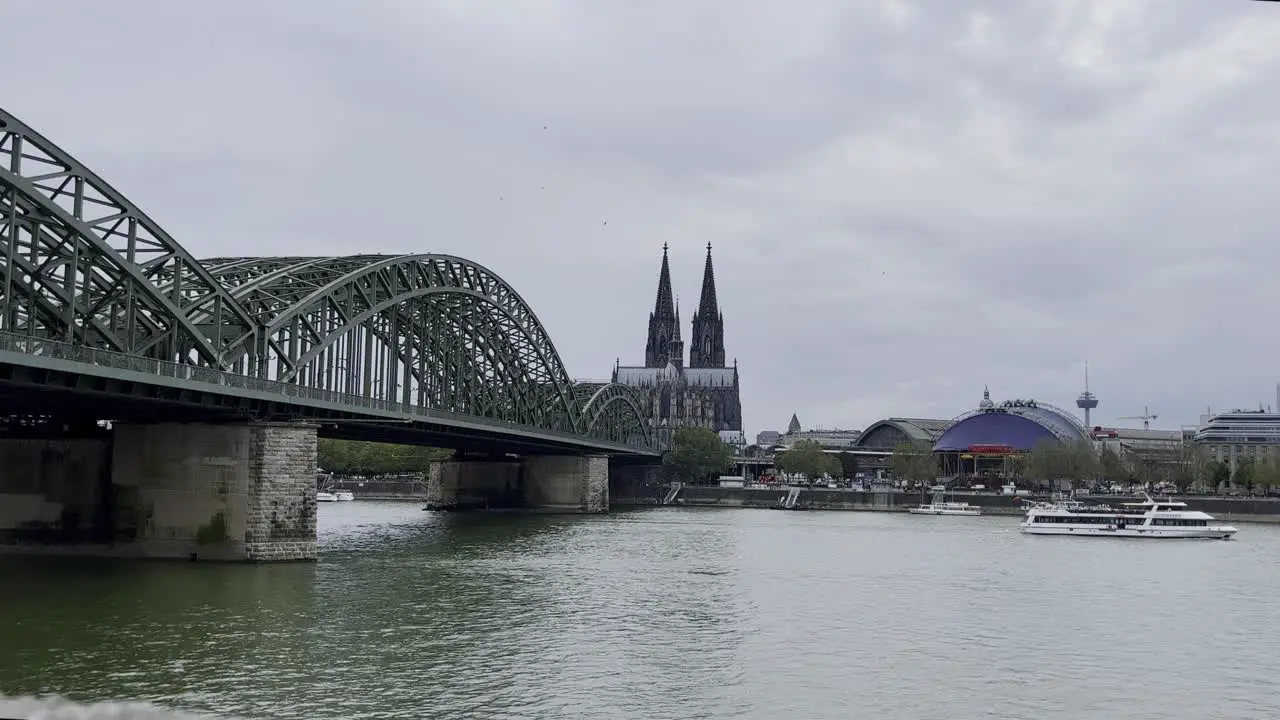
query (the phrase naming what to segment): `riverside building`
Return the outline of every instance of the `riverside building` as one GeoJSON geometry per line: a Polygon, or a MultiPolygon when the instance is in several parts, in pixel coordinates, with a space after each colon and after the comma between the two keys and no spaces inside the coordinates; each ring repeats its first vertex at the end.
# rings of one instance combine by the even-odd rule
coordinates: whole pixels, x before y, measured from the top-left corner
{"type": "Polygon", "coordinates": [[[1203,418],[1201,427],[1194,433],[1194,443],[1205,448],[1211,457],[1230,466],[1233,472],[1242,461],[1257,461],[1268,455],[1280,454],[1280,413],[1261,409],[1252,411],[1237,409],[1229,412],[1217,414],[1203,418]]]}

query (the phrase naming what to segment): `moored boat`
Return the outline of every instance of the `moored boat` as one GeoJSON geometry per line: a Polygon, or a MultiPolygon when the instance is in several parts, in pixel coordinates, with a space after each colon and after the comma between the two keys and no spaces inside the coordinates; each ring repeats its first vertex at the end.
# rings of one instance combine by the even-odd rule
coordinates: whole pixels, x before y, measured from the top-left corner
{"type": "Polygon", "coordinates": [[[1077,500],[1062,500],[1034,503],[1029,506],[1020,527],[1021,531],[1028,534],[1167,539],[1229,539],[1237,533],[1236,527],[1220,523],[1210,514],[1189,509],[1185,502],[1168,499],[1155,500],[1144,493],[1144,502],[1124,503],[1117,509],[1107,505],[1090,505],[1077,500]]]}
{"type": "Polygon", "coordinates": [[[324,491],[317,491],[316,496],[316,502],[337,502],[338,498],[335,493],[324,491]]]}
{"type": "Polygon", "coordinates": [[[910,514],[929,515],[974,516],[981,515],[981,508],[964,502],[951,502],[945,501],[945,486],[938,485],[933,488],[933,497],[931,502],[907,509],[910,514]]]}
{"type": "Polygon", "coordinates": [[[335,497],[336,501],[353,501],[355,498],[353,492],[349,490],[337,490],[332,493],[335,497]]]}

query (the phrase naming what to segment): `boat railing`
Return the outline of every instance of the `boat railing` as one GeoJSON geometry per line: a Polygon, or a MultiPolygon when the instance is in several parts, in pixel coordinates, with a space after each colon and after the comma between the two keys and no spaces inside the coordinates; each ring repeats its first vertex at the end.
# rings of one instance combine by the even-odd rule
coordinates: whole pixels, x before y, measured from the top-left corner
{"type": "MultiPolygon", "coordinates": [[[[1135,503],[1126,503],[1118,507],[1104,504],[1061,503],[1045,502],[1041,501],[1031,505],[1028,509],[1056,510],[1080,514],[1095,514],[1099,513],[1133,515],[1133,516],[1144,515],[1152,510],[1154,506],[1135,503]]],[[[1172,508],[1171,512],[1187,512],[1191,510],[1185,504],[1172,508]]]]}

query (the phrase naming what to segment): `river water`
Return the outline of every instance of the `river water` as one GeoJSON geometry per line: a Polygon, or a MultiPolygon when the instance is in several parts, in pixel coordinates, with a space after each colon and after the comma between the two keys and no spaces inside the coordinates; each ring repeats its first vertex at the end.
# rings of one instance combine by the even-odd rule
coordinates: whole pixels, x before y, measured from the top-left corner
{"type": "MultiPolygon", "coordinates": [[[[10,697],[55,694],[74,702],[143,701],[155,707],[237,718],[631,718],[639,719],[1052,718],[1280,718],[1277,604],[1280,599],[1280,527],[1247,525],[1233,542],[1145,542],[1022,536],[1014,518],[931,518],[879,513],[653,509],[592,517],[437,514],[412,503],[357,502],[320,506],[321,560],[316,564],[268,566],[0,558],[0,690],[10,697]]],[[[32,700],[0,700],[0,716],[19,716],[32,700]]]]}

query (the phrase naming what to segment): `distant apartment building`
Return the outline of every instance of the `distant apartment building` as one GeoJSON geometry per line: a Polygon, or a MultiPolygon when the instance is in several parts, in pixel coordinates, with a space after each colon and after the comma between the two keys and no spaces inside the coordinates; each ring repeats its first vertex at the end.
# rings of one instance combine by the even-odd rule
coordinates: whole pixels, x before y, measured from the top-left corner
{"type": "Polygon", "coordinates": [[[1233,472],[1240,462],[1257,460],[1268,455],[1280,454],[1280,414],[1267,409],[1251,410],[1236,409],[1229,412],[1202,417],[1200,426],[1193,435],[1195,444],[1206,448],[1211,457],[1230,466],[1233,472]]]}

